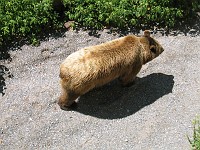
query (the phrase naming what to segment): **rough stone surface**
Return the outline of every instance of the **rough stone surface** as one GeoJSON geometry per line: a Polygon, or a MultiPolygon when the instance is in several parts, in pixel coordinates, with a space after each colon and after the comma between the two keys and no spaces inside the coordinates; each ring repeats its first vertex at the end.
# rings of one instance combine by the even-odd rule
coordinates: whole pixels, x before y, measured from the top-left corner
{"type": "Polygon", "coordinates": [[[200,40],[199,36],[194,37],[181,35],[175,36],[165,36],[155,35],[157,40],[162,44],[165,50],[160,56],[144,66],[138,77],[136,84],[128,88],[124,88],[116,81],[110,83],[100,88],[94,90],[80,97],[78,107],[71,111],[64,111],[60,109],[56,102],[60,93],[59,78],[59,65],[69,54],[80,48],[101,43],[113,39],[118,38],[118,34],[109,34],[105,30],[99,33],[99,37],[89,36],[88,32],[80,31],[78,33],[71,31],[65,33],[64,37],[56,38],[51,38],[41,43],[40,47],[35,47],[27,45],[22,46],[20,50],[10,51],[11,61],[0,61],[0,95],[0,129],[0,149],[4,150],[17,149],[43,149],[90,150],[115,149],[120,150],[124,149],[147,150],[186,150],[190,149],[190,145],[187,139],[187,135],[191,136],[193,128],[191,122],[200,112],[200,40]]]}

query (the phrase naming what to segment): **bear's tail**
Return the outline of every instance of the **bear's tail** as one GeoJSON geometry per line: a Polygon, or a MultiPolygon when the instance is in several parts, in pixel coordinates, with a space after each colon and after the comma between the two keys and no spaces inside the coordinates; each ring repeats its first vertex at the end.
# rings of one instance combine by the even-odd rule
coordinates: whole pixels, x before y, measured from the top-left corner
{"type": "Polygon", "coordinates": [[[59,76],[62,80],[63,79],[66,77],[67,69],[63,67],[60,67],[60,72],[59,76]]]}
{"type": "Polygon", "coordinates": [[[59,76],[62,80],[64,77],[63,73],[60,73],[59,76]]]}

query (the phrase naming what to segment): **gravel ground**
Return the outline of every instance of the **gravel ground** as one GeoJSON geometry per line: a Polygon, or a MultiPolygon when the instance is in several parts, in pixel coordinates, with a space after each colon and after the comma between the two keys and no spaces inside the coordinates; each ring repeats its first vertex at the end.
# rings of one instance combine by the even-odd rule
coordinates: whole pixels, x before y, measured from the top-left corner
{"type": "Polygon", "coordinates": [[[80,48],[101,43],[113,39],[118,38],[119,35],[108,34],[106,30],[100,32],[99,37],[89,36],[87,31],[79,31],[78,33],[71,31],[66,32],[63,37],[57,38],[52,37],[45,41],[38,47],[23,45],[20,50],[10,51],[11,61],[0,61],[0,95],[0,122],[0,149],[4,150],[19,149],[41,149],[92,150],[94,149],[99,150],[105,149],[114,150],[130,149],[141,150],[186,150],[190,149],[190,145],[187,139],[187,135],[192,136],[192,121],[196,115],[200,113],[200,40],[199,36],[194,37],[181,35],[175,36],[162,36],[155,34],[156,38],[163,46],[165,50],[160,56],[144,66],[138,76],[136,84],[128,88],[122,88],[118,81],[114,81],[104,86],[90,92],[81,97],[77,108],[72,111],[62,111],[56,103],[60,94],[59,77],[59,64],[71,53],[80,48]]]}

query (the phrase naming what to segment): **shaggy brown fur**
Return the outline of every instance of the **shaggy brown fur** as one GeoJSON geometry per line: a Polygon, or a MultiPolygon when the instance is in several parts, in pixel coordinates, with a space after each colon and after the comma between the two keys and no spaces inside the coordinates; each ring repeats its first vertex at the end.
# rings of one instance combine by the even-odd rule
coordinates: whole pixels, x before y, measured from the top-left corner
{"type": "Polygon", "coordinates": [[[143,37],[137,37],[133,35],[129,35],[121,38],[98,45],[94,46],[87,47],[73,53],[66,58],[60,67],[60,76],[61,80],[62,92],[58,103],[62,109],[67,109],[71,105],[72,105],[77,98],[82,95],[94,88],[101,86],[117,78],[119,78],[122,83],[122,85],[127,86],[134,82],[135,78],[137,74],[140,70],[143,64],[148,62],[156,57],[164,51],[162,47],[156,40],[150,37],[150,31],[145,31],[143,37]]]}

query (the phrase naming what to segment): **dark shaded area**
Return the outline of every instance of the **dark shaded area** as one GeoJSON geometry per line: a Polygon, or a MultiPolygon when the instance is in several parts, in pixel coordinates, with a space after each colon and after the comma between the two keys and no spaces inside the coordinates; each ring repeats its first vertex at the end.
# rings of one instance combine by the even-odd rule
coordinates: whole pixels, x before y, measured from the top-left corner
{"type": "Polygon", "coordinates": [[[141,109],[155,102],[159,98],[172,92],[173,87],[174,83],[174,76],[160,73],[154,73],[143,78],[137,79],[136,84],[131,87],[122,87],[117,80],[114,81],[100,88],[91,91],[80,97],[77,106],[72,109],[83,114],[93,116],[98,118],[107,119],[113,119],[122,118],[126,117],[135,113],[141,109]]]}
{"type": "Polygon", "coordinates": [[[0,60],[4,60],[9,59],[11,60],[10,55],[7,49],[5,49],[1,48],[0,51],[0,60]]]}
{"type": "Polygon", "coordinates": [[[94,37],[98,38],[102,35],[100,34],[99,34],[98,30],[90,30],[90,32],[88,33],[90,36],[94,36],[94,37]]]}
{"type": "Polygon", "coordinates": [[[5,77],[6,76],[10,78],[14,77],[13,76],[10,72],[8,68],[2,65],[0,65],[0,92],[2,95],[3,96],[4,96],[6,88],[5,77]]]}
{"type": "Polygon", "coordinates": [[[64,19],[64,14],[65,16],[64,12],[66,8],[65,7],[62,1],[63,0],[53,0],[53,10],[57,13],[59,18],[57,19],[60,21],[64,19]]]}

